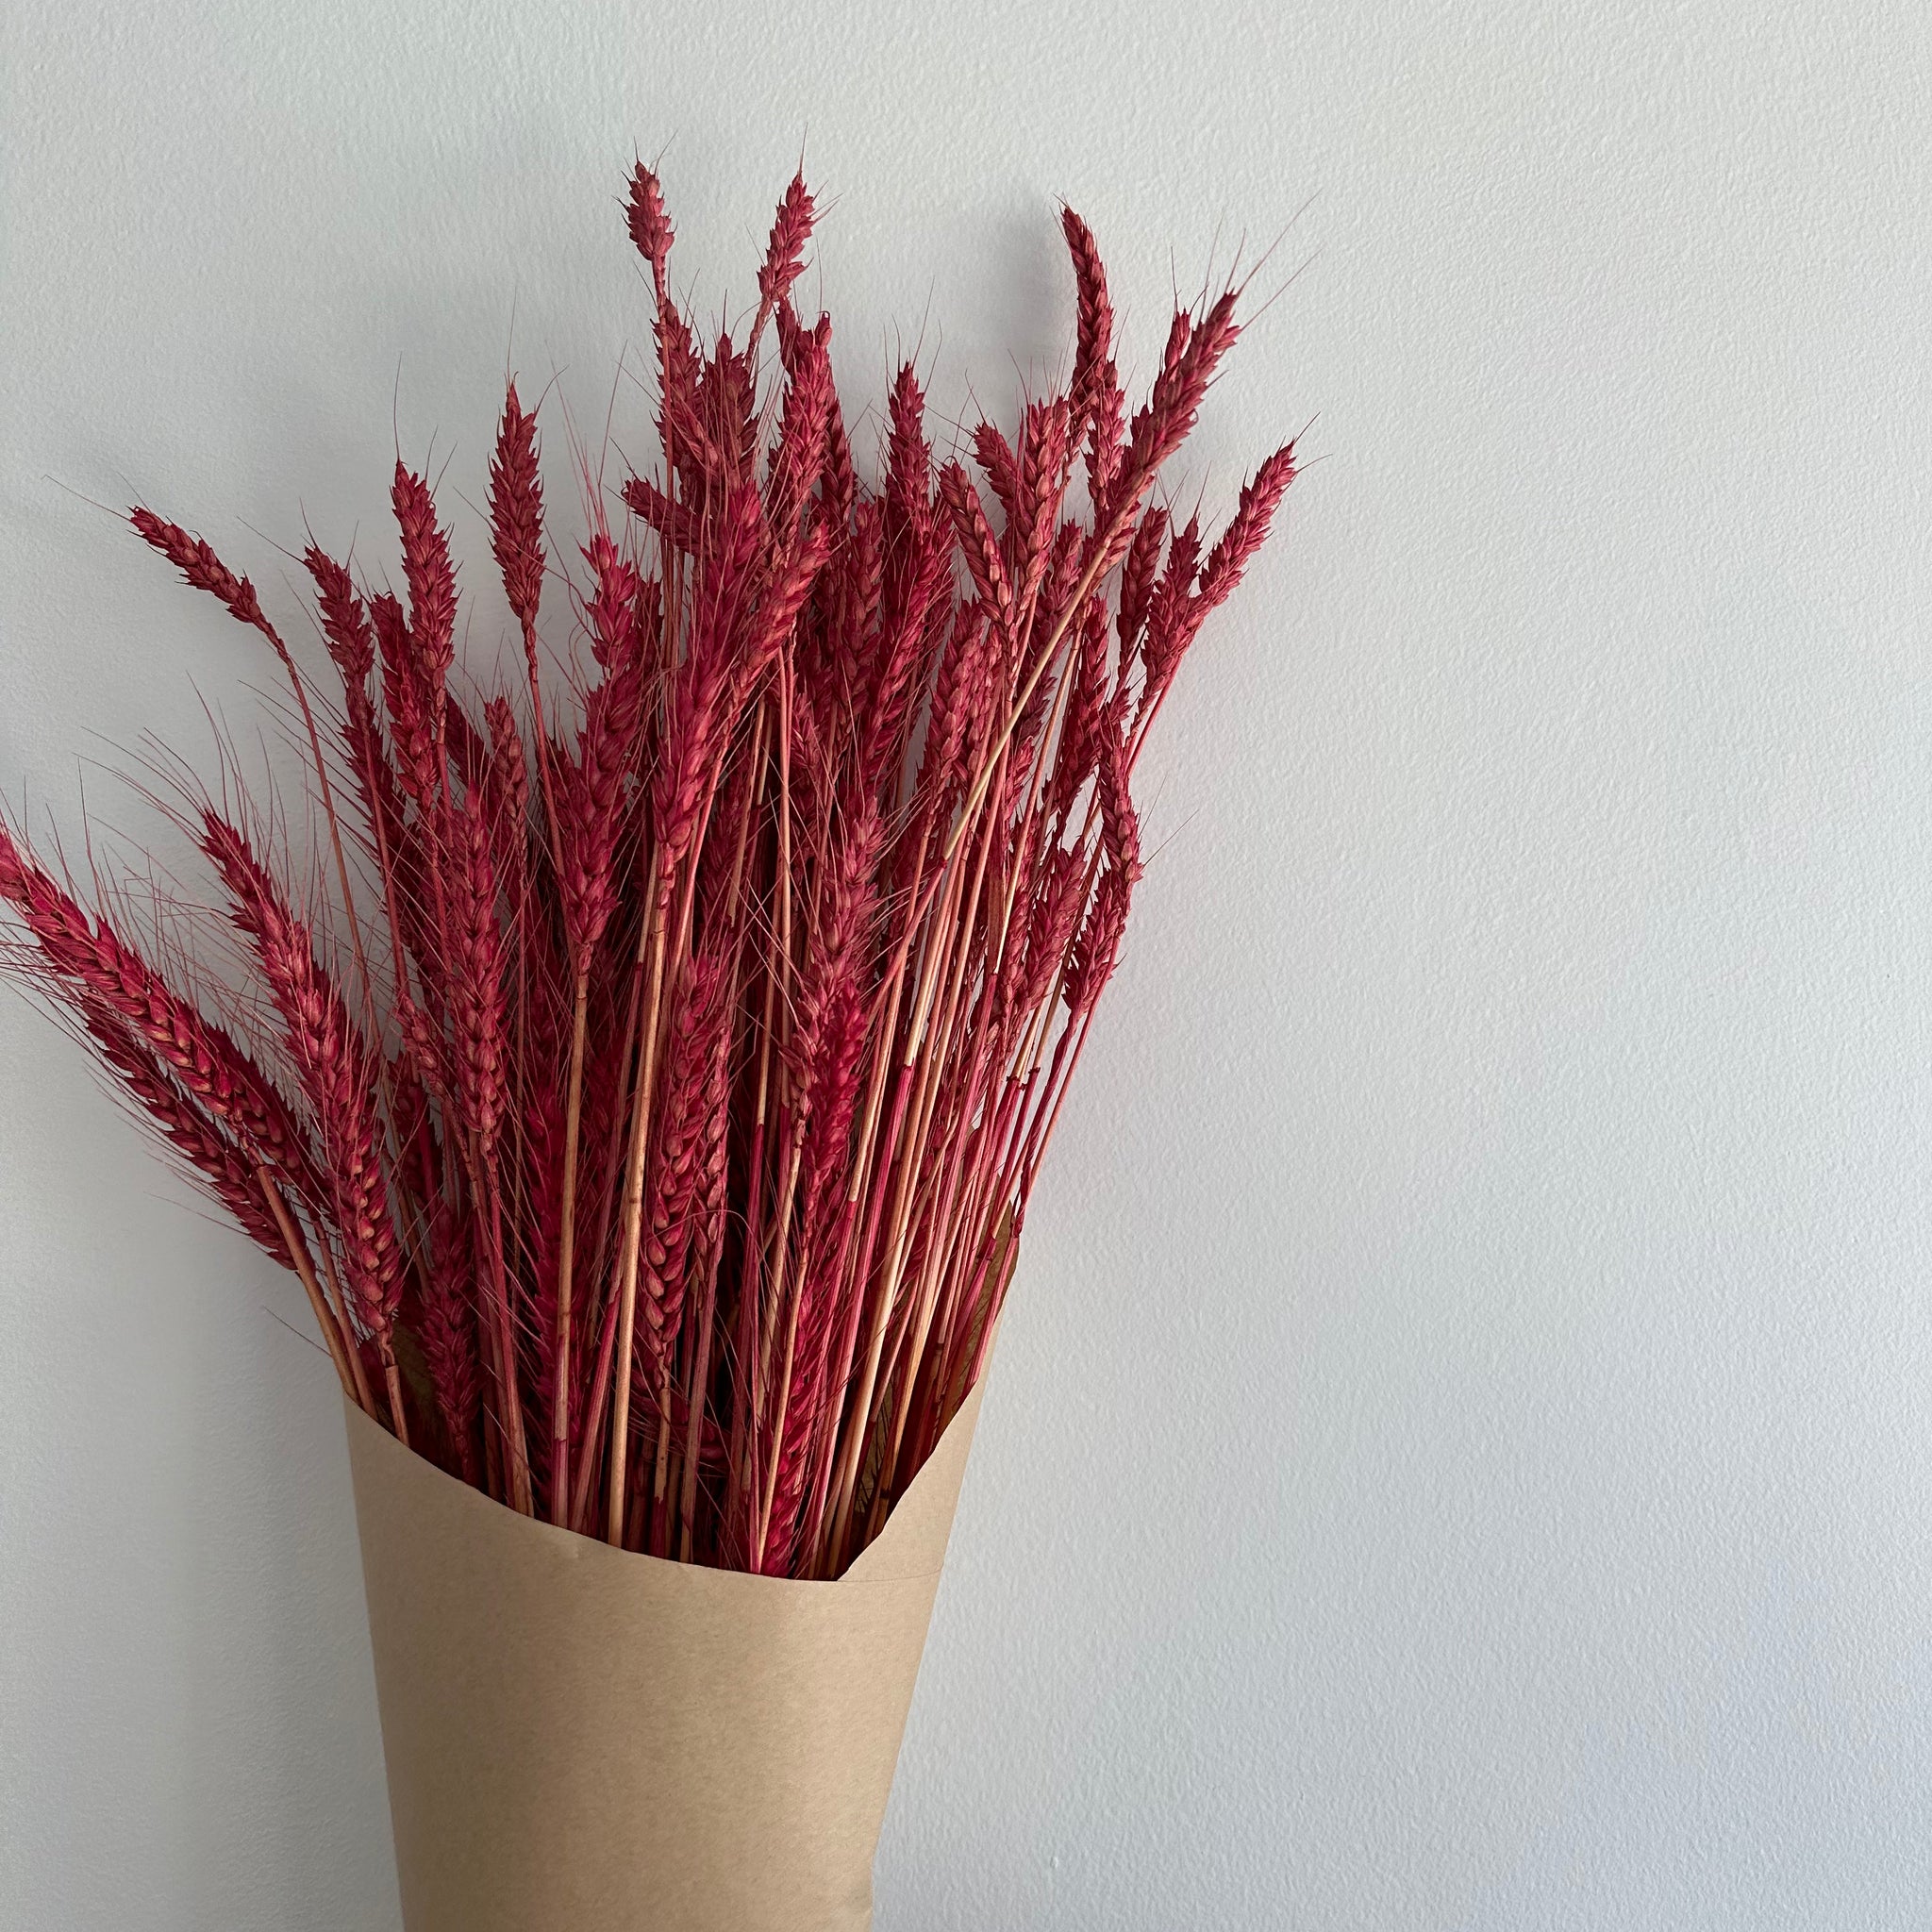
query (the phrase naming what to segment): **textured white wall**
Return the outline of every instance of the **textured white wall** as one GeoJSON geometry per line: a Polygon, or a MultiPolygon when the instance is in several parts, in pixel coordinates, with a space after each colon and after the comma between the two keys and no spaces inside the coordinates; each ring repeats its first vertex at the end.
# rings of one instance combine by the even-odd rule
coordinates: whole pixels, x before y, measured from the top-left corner
{"type": "MultiPolygon", "coordinates": [[[[149,493],[277,586],[272,541],[378,528],[393,432],[476,502],[506,351],[600,438],[618,352],[644,336],[616,197],[634,148],[665,152],[686,272],[708,302],[739,291],[800,142],[832,209],[817,251],[849,391],[876,391],[898,344],[924,338],[944,398],[1002,404],[1071,329],[1053,197],[1072,198],[1102,236],[1144,366],[1171,292],[1304,213],[1275,261],[1309,264],[1244,343],[1207,412],[1194,478],[1224,507],[1246,464],[1319,411],[1285,533],[1191,665],[1153,762],[1149,874],[1132,944],[1032,1223],[880,1858],[880,1928],[1870,1928],[1932,1923],[1932,1380],[1926,613],[1931,31],[1917,4],[1121,5],[272,5],[8,0],[0,86],[0,775],[71,827],[82,789],[110,824],[142,816],[79,759],[144,732],[205,752],[196,685],[246,723],[249,644],[89,505],[149,493]]],[[[291,1287],[191,1211],[55,1032],[9,998],[0,1041],[0,1924],[41,1932],[389,1932],[397,1919],[338,1406],[291,1287]]]]}

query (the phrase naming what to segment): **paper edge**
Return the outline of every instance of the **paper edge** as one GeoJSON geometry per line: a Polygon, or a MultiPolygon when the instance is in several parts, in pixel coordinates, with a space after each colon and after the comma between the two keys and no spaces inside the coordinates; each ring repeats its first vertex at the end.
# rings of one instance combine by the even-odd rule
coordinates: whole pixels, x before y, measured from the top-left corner
{"type": "Polygon", "coordinates": [[[369,1480],[420,1481],[425,1474],[460,1493],[443,1498],[450,1507],[476,1510],[480,1536],[494,1533],[482,1527],[483,1512],[499,1513],[551,1540],[553,1553],[563,1560],[653,1565],[680,1574],[727,1579],[735,1585],[775,1591],[835,1591],[851,1586],[903,1585],[940,1575],[986,1385],[984,1375],[962,1402],[917,1474],[897,1501],[879,1534],[835,1580],[781,1577],[689,1563],[613,1547],[600,1540],[520,1512],[452,1474],[402,1442],[344,1394],[352,1478],[357,1487],[369,1480]],[[920,1568],[899,1568],[894,1559],[921,1543],[933,1547],[920,1568]]]}

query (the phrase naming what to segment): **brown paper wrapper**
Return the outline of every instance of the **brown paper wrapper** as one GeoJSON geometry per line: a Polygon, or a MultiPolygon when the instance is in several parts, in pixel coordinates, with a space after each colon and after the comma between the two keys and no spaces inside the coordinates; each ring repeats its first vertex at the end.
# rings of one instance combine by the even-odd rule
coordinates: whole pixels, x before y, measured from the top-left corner
{"type": "Polygon", "coordinates": [[[804,1582],[715,1571],[629,1553],[518,1515],[415,1456],[353,1407],[348,1431],[405,1925],[411,1932],[864,1932],[872,1918],[872,1865],[979,1405],[974,1391],[874,1540],[838,1582],[804,1582]]]}

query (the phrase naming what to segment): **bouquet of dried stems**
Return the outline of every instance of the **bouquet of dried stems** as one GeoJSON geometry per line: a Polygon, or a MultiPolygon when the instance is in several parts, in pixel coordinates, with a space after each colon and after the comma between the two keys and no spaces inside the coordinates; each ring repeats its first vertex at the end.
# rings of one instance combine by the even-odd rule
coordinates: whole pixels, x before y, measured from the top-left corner
{"type": "Polygon", "coordinates": [[[1010,434],[985,421],[938,461],[912,365],[891,387],[875,465],[857,460],[831,374],[829,321],[794,304],[815,208],[797,177],[779,205],[747,325],[708,344],[671,294],[672,228],[657,176],[640,165],[628,189],[628,232],[647,270],[660,461],[608,502],[582,463],[587,535],[567,558],[546,521],[536,418],[510,382],[489,470],[488,531],[523,661],[496,689],[459,674],[458,573],[429,482],[398,461],[392,485],[401,584],[306,548],[327,689],[255,588],[198,538],[144,506],[129,517],[138,535],[264,642],[286,679],[318,838],[312,863],[287,862],[292,815],[224,778],[161,796],[205,858],[247,986],[178,942],[136,944],[126,879],[76,885],[0,825],[0,892],[15,913],[3,962],[83,1035],[119,1089],[243,1232],[301,1281],[348,1400],[404,1443],[513,1509],[637,1552],[770,1576],[836,1579],[874,1536],[986,1365],[1035,1177],[1117,954],[1142,857],[1129,780],[1184,655],[1257,549],[1297,469],[1291,443],[1263,461],[1214,539],[1159,501],[1159,483],[1238,330],[1234,286],[1174,316],[1148,394],[1131,413],[1114,360],[1114,314],[1094,238],[1071,208],[1061,216],[1077,293],[1077,340],[1065,389],[1026,401],[1010,434]]]}

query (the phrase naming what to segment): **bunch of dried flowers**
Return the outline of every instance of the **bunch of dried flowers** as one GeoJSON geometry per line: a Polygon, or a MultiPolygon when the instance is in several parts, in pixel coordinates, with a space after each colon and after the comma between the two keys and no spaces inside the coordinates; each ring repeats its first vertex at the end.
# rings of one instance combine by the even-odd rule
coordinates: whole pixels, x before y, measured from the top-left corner
{"type": "Polygon", "coordinates": [[[1077,341],[1065,389],[1026,402],[1013,437],[979,423],[965,461],[935,462],[919,377],[902,368],[888,401],[875,482],[860,474],[831,375],[829,321],[793,304],[815,211],[802,178],[782,198],[743,337],[705,345],[667,282],[673,233],[657,176],[640,166],[629,187],[629,233],[649,272],[660,466],[625,484],[622,513],[588,486],[588,539],[567,565],[547,529],[535,421],[510,382],[490,470],[489,535],[522,651],[522,674],[480,694],[457,671],[458,575],[428,482],[396,465],[401,595],[310,544],[303,558],[337,688],[315,684],[245,576],[148,508],[130,514],[138,534],[265,641],[287,679],[324,842],[310,892],[271,861],[273,820],[225,771],[218,793],[186,784],[170,806],[204,855],[254,980],[245,1001],[219,995],[185,952],[132,944],[115,887],[90,904],[0,825],[0,892],[18,917],[2,958],[82,1032],[125,1095],[249,1238],[301,1280],[347,1397],[425,1455],[518,1510],[660,1556],[780,1575],[835,1576],[870,1538],[985,1367],[1039,1165],[1117,956],[1142,855],[1129,780],[1183,657],[1262,541],[1296,467],[1291,444],[1263,462],[1213,541],[1156,497],[1237,330],[1235,289],[1174,315],[1150,393],[1131,415],[1114,360],[1114,316],[1093,237],[1063,212],[1077,296],[1077,341]]]}

